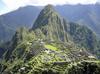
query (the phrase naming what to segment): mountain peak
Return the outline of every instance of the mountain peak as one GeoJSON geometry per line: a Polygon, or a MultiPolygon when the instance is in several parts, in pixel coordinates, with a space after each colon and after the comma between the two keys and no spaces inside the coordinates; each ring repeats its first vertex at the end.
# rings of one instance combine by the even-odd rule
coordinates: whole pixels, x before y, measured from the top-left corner
{"type": "Polygon", "coordinates": [[[54,9],[53,5],[49,4],[47,5],[46,5],[44,9],[49,9],[50,10],[54,9]]]}
{"type": "Polygon", "coordinates": [[[45,6],[43,10],[41,11],[34,24],[32,28],[33,29],[39,28],[39,27],[47,25],[52,23],[53,25],[54,23],[55,22],[59,22],[54,20],[56,19],[55,18],[60,20],[61,17],[60,16],[55,10],[53,6],[49,4],[50,5],[45,6]]]}
{"type": "Polygon", "coordinates": [[[57,40],[66,41],[67,39],[67,32],[65,35],[65,31],[66,23],[67,23],[56,11],[53,7],[52,5],[48,5],[45,7],[44,8],[40,13],[33,26],[32,29],[33,30],[37,31],[38,30],[37,34],[38,33],[39,34],[44,33],[41,35],[45,35],[46,37],[47,38],[51,40],[57,40]]]}

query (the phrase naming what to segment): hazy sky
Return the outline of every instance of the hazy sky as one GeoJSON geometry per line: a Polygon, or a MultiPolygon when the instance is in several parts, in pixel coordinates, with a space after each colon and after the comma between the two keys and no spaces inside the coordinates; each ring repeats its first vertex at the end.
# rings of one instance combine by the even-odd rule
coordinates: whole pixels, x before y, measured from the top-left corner
{"type": "Polygon", "coordinates": [[[86,4],[94,4],[100,0],[0,0],[0,14],[5,13],[12,10],[19,8],[19,7],[29,5],[42,6],[49,4],[57,5],[70,4],[79,4],[77,3],[86,4]]]}

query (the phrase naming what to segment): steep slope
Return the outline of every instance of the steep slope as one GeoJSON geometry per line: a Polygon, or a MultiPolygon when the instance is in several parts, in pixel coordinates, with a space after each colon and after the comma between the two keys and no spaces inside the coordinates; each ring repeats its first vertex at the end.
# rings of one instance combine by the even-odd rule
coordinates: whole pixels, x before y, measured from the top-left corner
{"type": "Polygon", "coordinates": [[[92,30],[85,26],[82,26],[76,23],[71,23],[73,22],[69,23],[70,27],[70,30],[68,32],[72,38],[72,40],[76,43],[77,43],[82,46],[83,46],[87,49],[88,49],[92,52],[94,53],[95,51],[100,50],[99,44],[99,40],[96,35],[92,30]]]}
{"type": "Polygon", "coordinates": [[[63,18],[54,10],[53,6],[49,5],[45,7],[40,13],[32,28],[33,30],[43,33],[43,35],[44,35],[48,38],[52,40],[56,40],[67,41],[67,32],[66,34],[65,29],[67,29],[67,26],[66,28],[67,24],[63,18]]]}
{"type": "Polygon", "coordinates": [[[34,40],[35,37],[34,32],[29,32],[29,30],[24,27],[23,27],[19,29],[18,29],[12,39],[6,47],[7,47],[7,50],[6,50],[4,55],[3,55],[7,61],[11,56],[12,56],[16,55],[16,57],[20,56],[21,57],[28,48],[33,40],[34,40]],[[14,53],[14,54],[11,53],[15,52],[14,53]],[[25,49],[26,49],[26,50],[25,51],[25,49]],[[18,53],[17,54],[17,52],[18,52],[18,53]],[[13,55],[11,55],[11,54],[12,54],[13,55]]]}
{"type": "Polygon", "coordinates": [[[52,41],[54,40],[59,41],[68,42],[68,41],[70,42],[71,41],[86,48],[87,49],[91,50],[92,53],[93,51],[93,53],[99,49],[100,49],[98,46],[99,46],[95,33],[90,29],[85,26],[80,25],[76,23],[65,21],[65,19],[60,16],[51,5],[49,5],[45,7],[40,13],[37,19],[34,24],[32,29],[33,29],[38,36],[38,34],[42,35],[38,37],[42,38],[40,37],[45,37],[46,40],[46,38],[52,41]]]}
{"type": "Polygon", "coordinates": [[[0,60],[0,73],[4,73],[3,74],[7,73],[11,74],[11,73],[15,74],[13,73],[20,74],[39,74],[43,72],[44,73],[45,71],[49,71],[53,73],[57,73],[64,74],[65,70],[67,69],[68,65],[71,65],[71,61],[72,62],[84,59],[89,59],[93,60],[92,59],[88,57],[91,56],[95,58],[93,59],[96,59],[93,55],[88,52],[83,48],[78,47],[78,46],[73,43],[68,43],[52,41],[37,39],[37,38],[34,34],[33,32],[28,32],[25,28],[21,28],[21,29],[17,31],[14,37],[14,41],[13,45],[15,45],[15,47],[11,50],[6,51],[4,55],[3,54],[3,58],[1,62],[0,60]]]}
{"type": "Polygon", "coordinates": [[[2,61],[0,61],[0,73],[4,73],[2,74],[8,73],[25,74],[39,74],[46,70],[44,69],[49,69],[49,67],[51,66],[54,68],[50,68],[52,71],[53,69],[59,72],[61,71],[61,74],[62,74],[62,73],[66,68],[64,67],[67,67],[67,63],[71,61],[79,60],[84,59],[88,59],[88,56],[93,55],[88,52],[86,52],[84,48],[81,48],[76,45],[73,43],[66,43],[58,41],[58,42],[56,41],[44,40],[41,38],[42,39],[37,38],[37,36],[33,31],[31,32],[24,28],[22,28],[18,30],[14,36],[11,43],[10,42],[11,47],[9,48],[12,48],[8,50],[4,53],[2,61]],[[64,64],[64,65],[58,68],[57,65],[58,64],[60,63],[64,64]],[[25,68],[25,70],[22,70],[22,68],[25,68]]]}

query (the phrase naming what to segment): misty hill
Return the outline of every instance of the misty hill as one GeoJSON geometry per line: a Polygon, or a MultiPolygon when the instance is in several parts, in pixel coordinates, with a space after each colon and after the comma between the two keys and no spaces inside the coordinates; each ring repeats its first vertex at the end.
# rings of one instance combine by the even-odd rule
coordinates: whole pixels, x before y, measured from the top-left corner
{"type": "Polygon", "coordinates": [[[100,35],[100,17],[99,19],[100,14],[99,16],[100,10],[100,5],[99,4],[91,5],[93,4],[87,5],[82,5],[78,4],[80,5],[70,5],[56,6],[56,10],[65,18],[71,21],[77,22],[87,26],[91,28],[93,30],[99,35],[100,35]]]}
{"type": "Polygon", "coordinates": [[[32,6],[28,6],[26,7],[22,7],[14,11],[8,13],[0,16],[0,40],[3,40],[1,42],[5,41],[10,40],[15,33],[16,30],[21,27],[25,27],[30,28],[32,25],[35,19],[40,11],[41,10],[37,7],[32,6]]]}

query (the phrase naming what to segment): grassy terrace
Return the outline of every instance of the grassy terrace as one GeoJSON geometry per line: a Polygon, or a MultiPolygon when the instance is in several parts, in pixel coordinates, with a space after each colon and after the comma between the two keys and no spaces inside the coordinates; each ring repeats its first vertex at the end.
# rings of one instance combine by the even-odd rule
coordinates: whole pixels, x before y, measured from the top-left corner
{"type": "Polygon", "coordinates": [[[58,50],[58,48],[54,46],[47,44],[43,46],[47,49],[54,50],[54,51],[58,50]]]}

